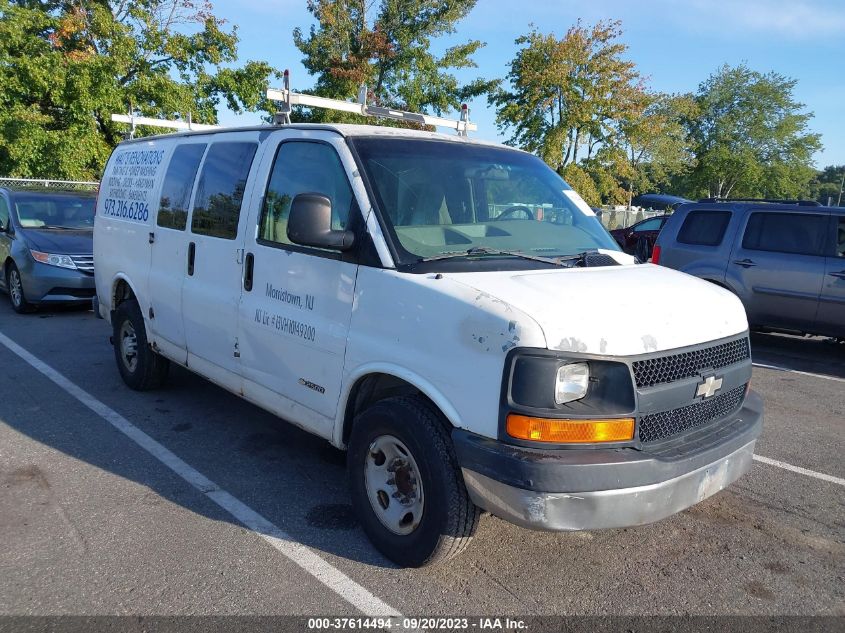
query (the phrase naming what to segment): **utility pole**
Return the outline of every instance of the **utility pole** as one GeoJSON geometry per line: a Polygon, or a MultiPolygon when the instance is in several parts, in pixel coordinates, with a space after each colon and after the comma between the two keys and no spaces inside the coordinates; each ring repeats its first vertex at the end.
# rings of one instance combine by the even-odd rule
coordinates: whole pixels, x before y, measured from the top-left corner
{"type": "Polygon", "coordinates": [[[843,190],[843,186],[845,186],[845,167],[843,167],[843,173],[842,178],[840,183],[840,187],[837,204],[837,207],[841,206],[842,196],[843,190]]]}

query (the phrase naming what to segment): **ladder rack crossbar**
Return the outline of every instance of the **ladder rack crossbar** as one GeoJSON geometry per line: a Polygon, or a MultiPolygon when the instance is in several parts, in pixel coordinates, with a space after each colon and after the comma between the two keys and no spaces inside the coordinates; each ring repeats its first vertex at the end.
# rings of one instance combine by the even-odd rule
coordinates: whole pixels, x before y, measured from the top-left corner
{"type": "Polygon", "coordinates": [[[127,123],[134,126],[141,125],[180,130],[186,130],[201,131],[206,130],[219,129],[221,126],[206,124],[202,124],[179,120],[170,120],[119,114],[111,114],[111,120],[115,122],[127,123]]]}
{"type": "MultiPolygon", "coordinates": [[[[451,119],[430,115],[409,112],[365,104],[358,102],[351,102],[298,93],[285,89],[268,89],[266,95],[268,100],[279,102],[287,106],[298,105],[308,107],[315,107],[352,113],[364,116],[371,116],[417,123],[427,125],[450,128],[462,133],[478,130],[477,125],[466,120],[460,119],[451,119]]],[[[282,112],[289,113],[284,107],[282,112]]]]}

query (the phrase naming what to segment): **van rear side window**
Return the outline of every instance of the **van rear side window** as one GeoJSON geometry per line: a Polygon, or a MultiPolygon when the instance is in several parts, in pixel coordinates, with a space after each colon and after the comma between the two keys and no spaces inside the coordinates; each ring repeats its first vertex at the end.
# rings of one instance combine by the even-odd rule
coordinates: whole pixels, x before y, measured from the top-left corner
{"type": "Polygon", "coordinates": [[[186,144],[178,146],[175,150],[168,167],[163,185],[157,219],[157,226],[182,230],[186,228],[191,193],[201,159],[208,144],[200,144],[186,144]]]}
{"type": "Polygon", "coordinates": [[[211,145],[202,168],[194,203],[191,229],[193,233],[228,239],[236,239],[239,217],[246,183],[254,156],[258,147],[256,143],[236,142],[220,142],[211,145]]]}
{"type": "Polygon", "coordinates": [[[678,234],[678,242],[691,245],[717,246],[721,243],[731,216],[731,211],[702,210],[689,212],[678,234]]]}

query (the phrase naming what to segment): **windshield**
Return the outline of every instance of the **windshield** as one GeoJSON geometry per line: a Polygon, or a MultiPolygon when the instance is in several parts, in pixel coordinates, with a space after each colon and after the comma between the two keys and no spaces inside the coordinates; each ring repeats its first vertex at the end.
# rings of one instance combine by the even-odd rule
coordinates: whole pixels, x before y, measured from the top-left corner
{"type": "Polygon", "coordinates": [[[360,138],[351,140],[371,185],[401,263],[409,264],[446,254],[469,258],[488,257],[518,257],[501,251],[553,258],[570,256],[596,249],[619,250],[618,246],[585,203],[559,176],[536,156],[514,150],[453,142],[402,138],[360,138]]]}
{"type": "Polygon", "coordinates": [[[14,204],[19,224],[23,228],[91,229],[93,225],[95,212],[95,198],[87,196],[55,195],[36,195],[28,194],[24,196],[17,196],[14,204]]]}

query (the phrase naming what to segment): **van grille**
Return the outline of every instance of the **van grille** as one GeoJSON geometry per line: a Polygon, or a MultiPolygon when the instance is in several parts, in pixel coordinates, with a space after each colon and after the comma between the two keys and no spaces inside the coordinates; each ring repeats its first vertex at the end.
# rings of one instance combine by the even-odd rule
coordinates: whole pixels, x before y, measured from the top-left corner
{"type": "Polygon", "coordinates": [[[637,386],[641,388],[697,376],[704,369],[719,369],[750,359],[750,348],[748,338],[744,337],[729,342],[672,355],[651,358],[633,362],[633,370],[637,386]]]}
{"type": "Polygon", "coordinates": [[[728,415],[740,407],[743,401],[747,385],[743,385],[730,391],[699,402],[672,410],[644,416],[640,421],[639,430],[639,438],[641,442],[646,443],[666,438],[693,428],[698,427],[728,415]]]}
{"type": "Polygon", "coordinates": [[[94,267],[93,254],[89,254],[87,255],[72,255],[70,256],[79,271],[93,275],[94,272],[94,267]]]}

